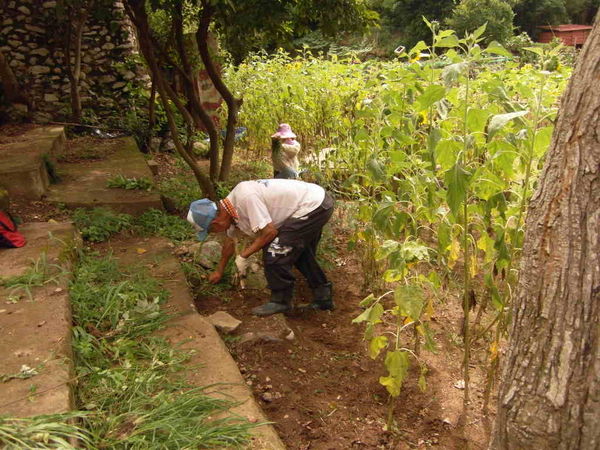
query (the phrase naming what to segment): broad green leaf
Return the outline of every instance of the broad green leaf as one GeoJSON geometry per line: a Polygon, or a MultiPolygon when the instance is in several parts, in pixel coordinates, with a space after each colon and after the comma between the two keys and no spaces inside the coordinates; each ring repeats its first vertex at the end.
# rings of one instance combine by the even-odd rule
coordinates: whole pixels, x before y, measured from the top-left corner
{"type": "Polygon", "coordinates": [[[409,51],[409,55],[413,56],[414,55],[418,54],[423,50],[427,49],[429,47],[428,46],[424,41],[420,41],[409,51]]]}
{"type": "Polygon", "coordinates": [[[369,323],[368,323],[365,328],[365,330],[363,338],[365,341],[369,341],[373,338],[374,330],[375,328],[373,324],[369,323]]]}
{"type": "Polygon", "coordinates": [[[524,47],[524,50],[534,53],[542,57],[544,56],[544,51],[542,48],[538,47],[524,47]]]}
{"type": "Polygon", "coordinates": [[[398,397],[401,391],[402,381],[397,378],[389,376],[379,377],[379,383],[386,388],[389,394],[393,397],[398,397]]]}
{"type": "Polygon", "coordinates": [[[466,62],[460,62],[458,63],[450,64],[443,69],[442,74],[442,78],[446,86],[452,85],[459,77],[468,65],[466,62]]]}
{"type": "Polygon", "coordinates": [[[385,377],[380,377],[379,382],[384,386],[393,397],[397,397],[400,393],[403,382],[407,375],[409,364],[408,354],[405,352],[397,349],[396,351],[388,352],[385,359],[385,365],[388,371],[389,375],[385,377]]]}
{"type": "Polygon", "coordinates": [[[430,153],[434,153],[437,146],[442,136],[441,131],[438,127],[433,127],[435,128],[432,128],[428,135],[427,139],[427,143],[428,149],[430,153]]]}
{"type": "Polygon", "coordinates": [[[483,233],[477,241],[477,248],[484,252],[486,262],[491,262],[494,258],[495,255],[494,242],[487,233],[483,233]]]}
{"type": "Polygon", "coordinates": [[[438,85],[430,85],[425,89],[421,95],[417,98],[415,107],[417,112],[425,111],[436,102],[440,100],[444,97],[445,93],[445,87],[438,85]]]}
{"type": "Polygon", "coordinates": [[[401,314],[410,318],[415,321],[419,320],[424,304],[422,289],[418,286],[412,285],[403,285],[395,289],[394,294],[394,299],[396,304],[400,309],[401,314]]]}
{"type": "Polygon", "coordinates": [[[371,176],[373,180],[379,182],[384,181],[386,177],[385,168],[376,158],[370,158],[367,162],[367,169],[371,176]]]}
{"type": "Polygon", "coordinates": [[[431,352],[433,353],[437,353],[437,347],[432,335],[432,331],[430,330],[429,323],[425,321],[422,325],[422,327],[424,332],[423,337],[424,335],[424,346],[426,350],[431,352]]]}
{"type": "Polygon", "coordinates": [[[421,261],[429,259],[429,249],[428,247],[417,242],[409,240],[402,244],[401,249],[403,259],[407,262],[421,261]]]}
{"type": "Polygon", "coordinates": [[[436,149],[435,156],[436,164],[438,164],[444,171],[448,170],[455,165],[458,155],[463,146],[462,144],[454,140],[450,139],[443,139],[439,141],[436,149]]]}
{"type": "Polygon", "coordinates": [[[473,37],[476,39],[477,39],[483,35],[487,27],[487,22],[486,22],[475,30],[473,33],[473,37]]]}
{"type": "Polygon", "coordinates": [[[510,121],[528,114],[528,109],[523,111],[519,111],[508,113],[500,114],[492,116],[488,124],[487,129],[488,140],[491,140],[493,136],[505,126],[510,121]]]}
{"type": "Polygon", "coordinates": [[[387,347],[388,342],[388,338],[385,336],[376,336],[370,341],[369,346],[369,355],[372,359],[376,359],[382,350],[387,347]]]}
{"type": "Polygon", "coordinates": [[[455,47],[459,45],[459,41],[456,35],[449,35],[437,40],[434,44],[437,47],[447,48],[451,48],[455,47]]]}
{"type": "Polygon", "coordinates": [[[484,129],[490,115],[490,111],[474,108],[469,108],[467,115],[467,127],[469,131],[474,132],[480,132],[484,131],[484,129]]]}
{"type": "Polygon", "coordinates": [[[360,323],[366,321],[374,324],[379,323],[382,321],[380,319],[383,314],[384,310],[383,306],[378,302],[367,309],[352,321],[352,323],[360,323]]]}
{"type": "Polygon", "coordinates": [[[404,277],[405,271],[403,270],[391,269],[389,269],[384,272],[383,277],[384,281],[389,283],[393,283],[399,281],[404,277]]]}
{"type": "Polygon", "coordinates": [[[355,140],[358,142],[368,140],[370,137],[369,133],[367,129],[363,127],[362,127],[356,132],[355,136],[355,140]]]}
{"type": "Polygon", "coordinates": [[[363,307],[367,307],[371,305],[376,299],[376,298],[373,294],[369,294],[369,296],[365,297],[359,304],[359,306],[363,307]]]}
{"type": "Polygon", "coordinates": [[[478,169],[474,175],[471,184],[474,195],[481,199],[488,200],[493,196],[502,191],[506,188],[506,183],[500,178],[484,166],[478,169]]]}
{"type": "Polygon", "coordinates": [[[445,181],[447,188],[447,201],[449,206],[455,217],[460,217],[460,208],[465,199],[469,182],[470,173],[465,170],[458,161],[453,167],[446,172],[445,177],[445,181]]]}
{"type": "Polygon", "coordinates": [[[553,126],[547,126],[537,131],[535,139],[534,150],[534,156],[539,158],[546,152],[551,142],[553,130],[553,126]]]}
{"type": "Polygon", "coordinates": [[[509,57],[509,58],[513,56],[511,52],[506,49],[500,44],[496,41],[492,41],[484,51],[484,52],[497,55],[509,57]]]}

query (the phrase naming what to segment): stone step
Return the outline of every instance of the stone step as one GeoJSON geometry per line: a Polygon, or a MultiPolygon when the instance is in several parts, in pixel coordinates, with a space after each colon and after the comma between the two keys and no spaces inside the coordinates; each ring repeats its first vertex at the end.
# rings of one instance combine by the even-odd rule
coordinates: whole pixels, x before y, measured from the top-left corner
{"type": "MultiPolygon", "coordinates": [[[[161,282],[170,295],[164,309],[173,316],[169,326],[159,332],[176,348],[195,351],[188,363],[189,369],[185,372],[187,382],[193,386],[217,385],[210,395],[236,402],[238,404],[229,411],[233,415],[242,416],[253,422],[263,423],[268,421],[242,376],[236,363],[213,325],[197,312],[178,259],[172,254],[173,249],[165,238],[148,238],[132,237],[127,240],[106,244],[112,254],[119,258],[121,264],[129,266],[135,264],[145,266],[150,274],[161,282]]],[[[252,441],[250,448],[256,450],[284,450],[285,446],[272,425],[263,425],[252,430],[252,441]]]]}
{"type": "Polygon", "coordinates": [[[1,377],[24,376],[28,366],[37,373],[29,378],[14,378],[0,383],[0,414],[21,417],[68,412],[74,407],[70,380],[73,375],[71,339],[71,308],[68,293],[68,283],[70,279],[73,250],[80,245],[77,233],[71,223],[26,223],[19,228],[28,241],[25,247],[14,249],[0,249],[0,276],[4,279],[25,274],[35,263],[55,280],[41,287],[16,290],[0,286],[0,352],[3,364],[0,369],[1,377]]]}
{"type": "Polygon", "coordinates": [[[62,181],[49,187],[47,200],[51,203],[64,205],[69,208],[84,208],[107,207],[119,212],[138,215],[152,208],[163,209],[161,198],[157,191],[131,190],[107,187],[108,180],[117,175],[121,175],[127,178],[145,178],[152,181],[153,176],[133,137],[116,138],[116,151],[105,160],[61,163],[57,170],[62,181]]]}
{"type": "Polygon", "coordinates": [[[63,150],[66,140],[63,127],[39,127],[30,130],[18,137],[14,141],[0,144],[0,186],[4,187],[11,196],[19,196],[30,199],[40,199],[45,193],[50,183],[50,179],[47,166],[55,164],[55,155],[63,150]]]}

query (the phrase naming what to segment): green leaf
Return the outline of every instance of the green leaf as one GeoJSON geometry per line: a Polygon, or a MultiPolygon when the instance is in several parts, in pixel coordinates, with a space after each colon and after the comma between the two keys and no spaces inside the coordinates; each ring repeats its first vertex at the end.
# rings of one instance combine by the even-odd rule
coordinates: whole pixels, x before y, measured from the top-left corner
{"type": "Polygon", "coordinates": [[[484,51],[484,52],[488,53],[507,57],[511,58],[513,56],[511,52],[506,49],[500,44],[496,41],[492,41],[484,51]]]}
{"type": "Polygon", "coordinates": [[[435,154],[436,164],[440,165],[442,170],[447,170],[454,166],[456,162],[458,155],[460,151],[463,147],[463,145],[456,141],[451,139],[443,139],[438,143],[435,154]]]}
{"type": "Polygon", "coordinates": [[[393,397],[397,397],[401,391],[402,384],[407,374],[409,365],[408,355],[405,351],[397,350],[396,351],[388,352],[385,359],[385,365],[390,376],[380,377],[379,381],[381,385],[385,386],[387,390],[393,397]]]}
{"type": "Polygon", "coordinates": [[[382,321],[380,319],[383,314],[384,310],[383,306],[378,302],[367,309],[352,321],[352,323],[360,323],[366,321],[374,324],[379,323],[382,321]]]}
{"type": "Polygon", "coordinates": [[[379,182],[384,181],[386,177],[385,168],[376,158],[370,158],[367,163],[367,169],[371,176],[373,180],[379,182]]]}
{"type": "Polygon", "coordinates": [[[429,323],[425,321],[422,325],[423,334],[425,342],[424,341],[424,346],[426,350],[431,352],[433,353],[437,353],[436,343],[435,342],[433,338],[432,333],[429,327],[429,323]]]}
{"type": "Polygon", "coordinates": [[[539,56],[543,57],[544,55],[544,51],[542,48],[538,47],[523,47],[525,48],[523,49],[536,54],[539,56]]]}
{"type": "Polygon", "coordinates": [[[420,286],[412,285],[403,285],[395,289],[394,294],[394,300],[399,309],[401,314],[415,321],[419,320],[424,305],[423,292],[420,286]]]}
{"type": "Polygon", "coordinates": [[[427,139],[427,143],[428,149],[430,153],[434,153],[437,146],[442,136],[441,131],[438,127],[433,127],[435,128],[432,128],[428,135],[427,139]]]}
{"type": "Polygon", "coordinates": [[[451,48],[455,47],[459,45],[459,40],[456,35],[450,35],[448,36],[443,37],[440,39],[436,40],[435,44],[434,42],[435,47],[450,48],[451,48]]]}
{"type": "Polygon", "coordinates": [[[365,297],[359,304],[359,306],[363,307],[367,307],[371,305],[375,300],[376,302],[376,298],[373,294],[369,294],[369,296],[365,297]]]}
{"type": "Polygon", "coordinates": [[[447,202],[451,210],[456,217],[460,217],[460,208],[465,199],[469,182],[470,173],[465,170],[458,161],[453,167],[446,172],[445,177],[445,181],[447,188],[447,202]]]}
{"type": "Polygon", "coordinates": [[[535,137],[534,150],[534,156],[539,158],[546,152],[551,142],[552,138],[553,130],[553,126],[547,126],[538,130],[535,137]]]}
{"type": "Polygon", "coordinates": [[[476,29],[473,33],[473,37],[476,39],[477,39],[482,36],[485,31],[487,27],[487,22],[481,26],[476,29]]]}
{"type": "Polygon", "coordinates": [[[424,41],[420,41],[409,51],[409,55],[412,56],[418,54],[423,50],[427,49],[429,47],[428,46],[424,41]]]}
{"type": "Polygon", "coordinates": [[[443,69],[442,74],[442,78],[446,86],[448,86],[455,82],[468,65],[468,63],[464,62],[460,62],[458,63],[450,64],[443,69]]]}
{"type": "Polygon", "coordinates": [[[475,108],[469,108],[467,115],[467,126],[470,131],[475,132],[482,132],[484,129],[490,115],[490,113],[486,110],[479,109],[475,108]]]}
{"type": "Polygon", "coordinates": [[[437,85],[429,85],[423,92],[416,100],[416,111],[418,112],[426,110],[436,102],[442,99],[445,95],[446,90],[443,86],[437,85]]]}
{"type": "Polygon", "coordinates": [[[519,111],[508,113],[501,114],[492,116],[488,124],[487,129],[488,140],[491,140],[493,136],[505,126],[510,121],[528,114],[528,109],[523,111],[519,111]]]}
{"type": "Polygon", "coordinates": [[[370,341],[369,346],[369,355],[372,359],[376,359],[382,350],[387,347],[388,342],[388,338],[385,336],[377,336],[370,341]]]}
{"type": "Polygon", "coordinates": [[[506,184],[504,181],[484,166],[478,169],[473,177],[472,184],[473,193],[479,198],[487,201],[493,196],[500,192],[504,191],[506,184]]]}

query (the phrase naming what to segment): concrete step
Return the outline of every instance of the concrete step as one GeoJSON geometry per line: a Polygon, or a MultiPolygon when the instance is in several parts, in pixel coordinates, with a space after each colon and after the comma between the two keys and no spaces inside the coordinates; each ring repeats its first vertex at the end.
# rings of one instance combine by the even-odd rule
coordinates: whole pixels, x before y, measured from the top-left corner
{"type": "MultiPolygon", "coordinates": [[[[175,315],[168,326],[160,332],[174,347],[196,351],[187,365],[191,368],[185,373],[187,382],[193,386],[204,386],[217,384],[210,395],[239,403],[229,411],[233,415],[242,416],[253,422],[264,422],[268,421],[245,382],[235,362],[214,326],[196,311],[193,300],[187,287],[186,279],[178,260],[172,253],[173,249],[165,238],[145,238],[133,237],[128,240],[105,244],[119,260],[123,264],[129,266],[135,264],[145,266],[151,275],[162,282],[163,286],[170,294],[169,300],[165,306],[166,311],[175,315]]],[[[255,450],[284,450],[285,446],[272,425],[263,425],[252,430],[252,443],[249,447],[255,450]]]]}
{"type": "Polygon", "coordinates": [[[74,227],[69,223],[27,223],[18,228],[28,239],[26,247],[15,249],[0,249],[0,276],[4,279],[25,274],[35,261],[47,273],[47,277],[54,277],[56,280],[41,287],[32,288],[29,293],[25,289],[15,290],[0,286],[0,352],[3,364],[0,369],[1,377],[22,375],[24,365],[38,372],[29,378],[16,378],[0,383],[0,414],[20,417],[67,412],[73,408],[73,402],[70,381],[73,374],[71,340],[71,309],[68,294],[68,284],[70,277],[73,251],[80,243],[74,227]]]}
{"type": "Polygon", "coordinates": [[[50,183],[47,167],[48,163],[55,164],[55,155],[63,150],[66,140],[63,127],[39,127],[30,130],[20,136],[12,142],[0,144],[0,185],[6,189],[10,196],[19,196],[30,199],[40,199],[45,193],[50,183]]]}
{"type": "Polygon", "coordinates": [[[107,187],[108,180],[118,174],[128,178],[145,178],[152,181],[153,176],[133,137],[115,138],[117,150],[106,159],[95,161],[86,161],[67,163],[61,163],[57,170],[62,182],[50,186],[46,199],[51,203],[64,205],[69,208],[84,208],[107,207],[119,212],[138,215],[152,208],[163,209],[162,201],[158,192],[138,190],[130,190],[107,187]]]}

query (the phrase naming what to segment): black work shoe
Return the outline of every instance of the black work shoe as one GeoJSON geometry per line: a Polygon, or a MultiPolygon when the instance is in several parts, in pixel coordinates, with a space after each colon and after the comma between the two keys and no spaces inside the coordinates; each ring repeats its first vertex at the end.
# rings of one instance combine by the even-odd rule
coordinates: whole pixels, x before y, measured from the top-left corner
{"type": "Polygon", "coordinates": [[[252,309],[252,313],[257,316],[267,316],[279,313],[283,313],[287,312],[291,310],[291,306],[286,304],[277,303],[271,302],[267,303],[252,309]]]}
{"type": "Polygon", "coordinates": [[[335,307],[332,296],[332,283],[327,283],[323,285],[313,289],[314,294],[314,298],[311,304],[306,304],[298,305],[298,309],[306,311],[307,310],[334,310],[335,307]]]}

